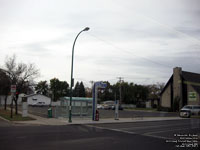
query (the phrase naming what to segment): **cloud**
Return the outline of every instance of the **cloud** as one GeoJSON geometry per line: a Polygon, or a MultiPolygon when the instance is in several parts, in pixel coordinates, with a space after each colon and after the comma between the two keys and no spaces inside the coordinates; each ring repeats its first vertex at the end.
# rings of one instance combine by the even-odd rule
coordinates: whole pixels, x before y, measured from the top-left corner
{"type": "Polygon", "coordinates": [[[199,58],[200,22],[199,18],[200,10],[200,1],[196,0],[191,1],[185,0],[170,0],[166,1],[154,0],[145,1],[137,0],[128,0],[124,1],[120,0],[111,1],[101,0],[94,1],[90,0],[80,1],[82,0],[62,0],[58,1],[54,0],[45,0],[40,2],[31,0],[22,0],[18,1],[0,1],[0,33],[0,46],[1,54],[0,59],[1,63],[4,56],[8,54],[16,53],[21,61],[33,61],[40,69],[43,76],[41,79],[47,80],[56,76],[61,80],[70,79],[71,59],[72,45],[76,36],[84,27],[88,26],[92,29],[80,35],[75,46],[74,69],[74,78],[83,79],[88,82],[91,80],[109,80],[116,81],[116,76],[124,76],[129,82],[150,83],[160,81],[164,82],[168,79],[172,72],[172,68],[176,66],[181,66],[187,71],[199,72],[199,58]]]}

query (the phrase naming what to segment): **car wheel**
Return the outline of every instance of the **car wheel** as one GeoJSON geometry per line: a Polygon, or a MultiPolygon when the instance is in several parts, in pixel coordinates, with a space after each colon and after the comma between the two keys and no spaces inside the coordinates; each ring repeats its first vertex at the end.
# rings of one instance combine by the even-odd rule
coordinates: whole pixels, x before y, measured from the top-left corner
{"type": "Polygon", "coordinates": [[[191,116],[191,112],[187,112],[187,118],[190,118],[191,116]]]}
{"type": "Polygon", "coordinates": [[[179,117],[183,118],[182,114],[181,116],[181,111],[179,114],[179,117]]]}

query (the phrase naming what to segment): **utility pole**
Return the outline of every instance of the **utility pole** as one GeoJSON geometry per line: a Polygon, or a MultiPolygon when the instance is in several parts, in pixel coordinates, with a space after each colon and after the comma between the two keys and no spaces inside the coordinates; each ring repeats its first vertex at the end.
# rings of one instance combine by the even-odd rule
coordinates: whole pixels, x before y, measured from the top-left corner
{"type": "Polygon", "coordinates": [[[122,100],[121,87],[121,84],[124,78],[122,77],[117,77],[118,80],[119,78],[120,87],[119,89],[120,97],[119,103],[121,106],[122,100]]]}
{"type": "Polygon", "coordinates": [[[93,91],[94,81],[93,80],[88,82],[92,83],[91,84],[91,96],[93,96],[92,93],[93,95],[93,91]]]}

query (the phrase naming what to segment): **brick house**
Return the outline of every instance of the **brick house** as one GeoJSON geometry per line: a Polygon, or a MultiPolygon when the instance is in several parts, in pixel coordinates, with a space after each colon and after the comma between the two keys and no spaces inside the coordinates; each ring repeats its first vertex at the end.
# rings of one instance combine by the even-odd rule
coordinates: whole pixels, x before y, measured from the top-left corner
{"type": "Polygon", "coordinates": [[[177,100],[178,98],[179,102],[179,109],[186,105],[200,105],[200,74],[183,71],[182,72],[182,68],[178,67],[177,67],[173,69],[173,73],[172,75],[166,84],[164,88],[161,93],[161,97],[160,106],[164,108],[168,108],[172,110],[173,110],[173,105],[176,99],[177,100]]]}

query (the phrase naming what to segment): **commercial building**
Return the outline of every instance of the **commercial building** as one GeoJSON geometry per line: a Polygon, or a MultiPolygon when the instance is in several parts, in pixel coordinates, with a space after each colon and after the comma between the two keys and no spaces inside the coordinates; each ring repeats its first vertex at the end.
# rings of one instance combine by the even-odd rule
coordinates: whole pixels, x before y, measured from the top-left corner
{"type": "Polygon", "coordinates": [[[176,105],[178,104],[179,109],[186,105],[200,105],[200,74],[190,72],[182,71],[182,68],[178,67],[177,67],[173,69],[173,73],[172,75],[166,84],[164,88],[161,93],[161,98],[160,105],[162,108],[166,108],[170,109],[174,111],[174,105],[176,105]]]}

